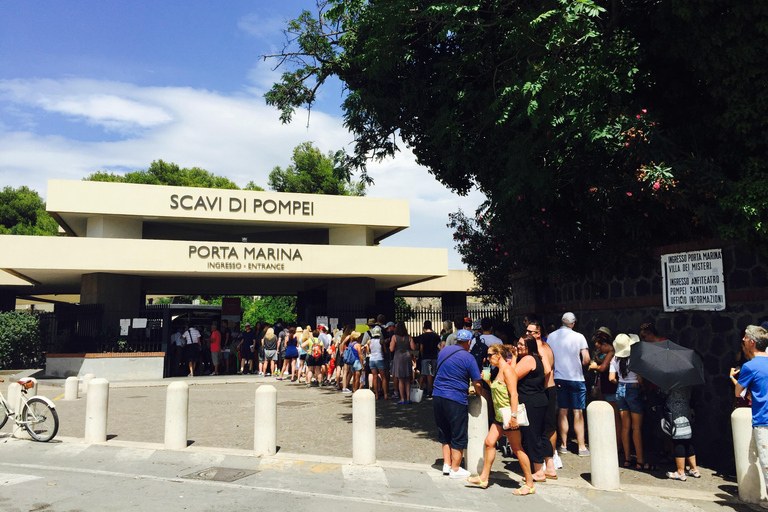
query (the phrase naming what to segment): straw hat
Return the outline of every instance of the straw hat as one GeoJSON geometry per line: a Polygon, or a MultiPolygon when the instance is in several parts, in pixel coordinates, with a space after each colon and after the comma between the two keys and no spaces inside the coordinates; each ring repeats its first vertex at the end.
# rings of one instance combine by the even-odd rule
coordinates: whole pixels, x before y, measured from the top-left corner
{"type": "Polygon", "coordinates": [[[629,335],[622,333],[617,335],[613,342],[616,357],[628,357],[631,352],[631,346],[639,341],[638,335],[629,335]]]}

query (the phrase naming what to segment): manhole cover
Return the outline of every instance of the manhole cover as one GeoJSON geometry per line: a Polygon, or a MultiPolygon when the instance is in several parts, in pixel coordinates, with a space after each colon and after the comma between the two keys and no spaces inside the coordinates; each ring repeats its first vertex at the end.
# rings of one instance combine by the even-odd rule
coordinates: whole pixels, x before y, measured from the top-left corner
{"type": "Polygon", "coordinates": [[[297,407],[310,404],[312,402],[298,401],[282,401],[284,402],[280,402],[276,405],[280,406],[291,407],[297,407]]]}
{"type": "Polygon", "coordinates": [[[182,478],[189,479],[212,481],[228,482],[232,482],[254,474],[258,471],[231,468],[213,467],[198,471],[182,476],[182,478]]]}

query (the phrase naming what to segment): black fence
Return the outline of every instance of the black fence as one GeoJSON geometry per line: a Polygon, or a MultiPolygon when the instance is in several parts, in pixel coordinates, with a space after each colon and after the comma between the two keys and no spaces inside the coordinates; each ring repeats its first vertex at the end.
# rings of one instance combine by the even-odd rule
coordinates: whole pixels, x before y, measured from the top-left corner
{"type": "Polygon", "coordinates": [[[494,325],[509,322],[511,318],[510,308],[504,306],[494,305],[480,305],[476,307],[458,308],[447,308],[413,307],[409,306],[395,309],[395,322],[404,321],[408,332],[417,335],[422,334],[424,322],[428,320],[432,322],[433,330],[440,334],[444,320],[452,323],[455,318],[462,318],[469,317],[474,320],[479,320],[486,317],[494,320],[494,325]]]}
{"type": "Polygon", "coordinates": [[[106,310],[102,304],[75,305],[71,304],[57,304],[53,313],[44,313],[39,316],[43,350],[47,353],[157,352],[163,352],[170,335],[171,314],[168,305],[147,305],[137,311],[124,311],[106,310]]]}

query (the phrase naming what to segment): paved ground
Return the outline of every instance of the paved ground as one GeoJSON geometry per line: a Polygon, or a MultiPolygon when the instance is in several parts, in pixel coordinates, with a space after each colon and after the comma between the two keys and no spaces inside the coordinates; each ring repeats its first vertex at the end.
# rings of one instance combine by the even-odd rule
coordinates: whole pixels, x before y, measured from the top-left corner
{"type": "MultiPolygon", "coordinates": [[[[116,471],[116,475],[93,475],[99,479],[124,478],[133,470],[141,474],[151,471],[147,467],[133,468],[127,463],[137,456],[146,465],[150,461],[162,460],[174,470],[161,477],[174,480],[188,469],[204,469],[210,456],[211,466],[234,467],[257,464],[259,470],[244,487],[234,487],[236,493],[260,487],[259,478],[266,478],[264,464],[278,464],[282,461],[315,461],[308,465],[291,462],[289,466],[298,472],[290,477],[305,478],[303,471],[313,472],[329,463],[338,474],[329,475],[330,481],[348,482],[341,487],[342,494],[354,486],[348,481],[351,469],[344,470],[351,456],[351,397],[329,390],[250,376],[178,378],[190,384],[190,446],[180,453],[160,450],[164,431],[165,388],[172,379],[157,382],[113,383],[110,388],[108,435],[110,439],[104,447],[81,445],[85,419],[85,398],[70,403],[63,400],[63,381],[41,381],[39,392],[55,401],[61,421],[58,443],[46,445],[10,439],[11,426],[4,427],[0,433],[8,442],[0,444],[1,464],[11,464],[8,454],[29,454],[5,469],[0,463],[0,473],[25,475],[22,460],[33,465],[35,474],[44,480],[61,470],[49,469],[60,463],[44,460],[72,453],[71,462],[83,461],[82,471],[94,469],[81,455],[104,454],[103,458],[122,462],[117,465],[97,466],[116,471]],[[254,390],[265,382],[278,388],[278,456],[263,461],[247,456],[253,445],[254,390]],[[236,463],[224,461],[228,454],[236,458],[236,463]],[[205,463],[193,464],[196,457],[203,457],[205,463]]],[[[607,506],[644,505],[657,510],[694,510],[653,500],[672,496],[690,501],[701,508],[703,503],[739,506],[732,500],[737,488],[731,479],[702,468],[703,478],[682,483],[668,480],[663,475],[670,465],[657,474],[620,469],[624,498],[619,498],[611,493],[596,493],[589,485],[589,459],[569,454],[563,457],[564,466],[558,480],[539,485],[539,496],[553,496],[571,503],[570,493],[574,493],[573,505],[594,498],[607,506]]],[[[422,478],[444,492],[445,480],[439,470],[442,462],[432,417],[431,401],[406,406],[380,400],[377,404],[377,457],[389,488],[397,487],[401,497],[411,497],[422,492],[422,478]],[[412,470],[422,476],[407,476],[412,470]]],[[[520,472],[516,461],[498,455],[492,475],[493,487],[484,493],[458,486],[468,496],[489,496],[492,503],[497,493],[515,486],[520,472]]],[[[445,502],[455,508],[462,508],[463,500],[445,502]]],[[[297,494],[292,494],[285,499],[305,499],[297,494]]],[[[379,496],[366,489],[364,496],[379,496]]],[[[322,492],[331,492],[335,487],[331,486],[322,492]]],[[[368,483],[370,475],[361,478],[368,483]]],[[[0,511],[6,509],[0,500],[0,511]]],[[[351,506],[355,501],[343,501],[351,506]]]]}

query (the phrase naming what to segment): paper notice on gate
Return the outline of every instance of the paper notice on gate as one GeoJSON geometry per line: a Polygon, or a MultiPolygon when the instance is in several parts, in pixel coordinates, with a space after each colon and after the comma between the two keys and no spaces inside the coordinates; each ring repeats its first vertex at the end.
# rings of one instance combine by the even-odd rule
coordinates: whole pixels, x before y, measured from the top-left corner
{"type": "Polygon", "coordinates": [[[131,324],[131,319],[120,319],[120,336],[127,336],[129,331],[129,328],[131,324]]]}
{"type": "Polygon", "coordinates": [[[147,319],[145,318],[134,318],[133,320],[132,327],[135,328],[139,328],[143,329],[147,327],[147,319]]]}

